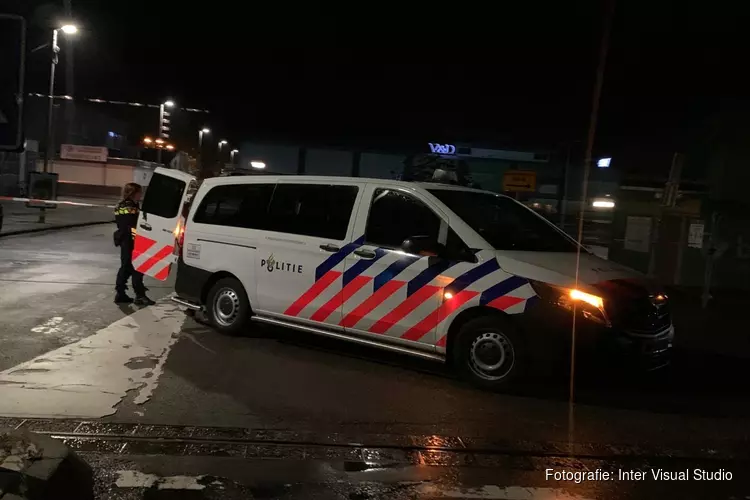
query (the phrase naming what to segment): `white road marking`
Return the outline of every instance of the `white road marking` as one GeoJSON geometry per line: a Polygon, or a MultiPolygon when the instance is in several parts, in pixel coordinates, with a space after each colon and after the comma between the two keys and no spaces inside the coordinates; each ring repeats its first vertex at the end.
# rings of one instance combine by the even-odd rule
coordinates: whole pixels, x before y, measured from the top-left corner
{"type": "Polygon", "coordinates": [[[117,487],[124,488],[150,488],[156,484],[157,489],[166,490],[201,490],[205,488],[204,484],[197,482],[205,476],[176,476],[160,477],[156,475],[143,473],[132,470],[122,470],[117,472],[118,476],[115,483],[117,487]]]}
{"type": "Polygon", "coordinates": [[[458,488],[445,486],[437,484],[424,483],[417,487],[418,495],[434,498],[448,498],[494,500],[589,500],[581,496],[568,493],[561,489],[540,487],[522,487],[518,486],[502,487],[490,485],[468,488],[458,488]]]}
{"type": "Polygon", "coordinates": [[[148,400],[156,387],[169,351],[182,327],[185,317],[177,305],[167,298],[153,306],[142,309],[77,342],[52,351],[0,373],[0,416],[38,417],[99,418],[114,413],[116,405],[132,390],[138,391],[134,400],[138,405],[148,400]]]}

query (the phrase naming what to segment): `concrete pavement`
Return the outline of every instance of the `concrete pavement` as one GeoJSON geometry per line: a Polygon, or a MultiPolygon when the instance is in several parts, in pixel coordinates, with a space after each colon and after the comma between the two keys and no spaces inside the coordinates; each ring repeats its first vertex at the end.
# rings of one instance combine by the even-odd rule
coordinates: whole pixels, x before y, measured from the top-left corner
{"type": "MultiPolygon", "coordinates": [[[[112,245],[111,234],[115,225],[104,224],[91,227],[4,237],[0,239],[0,368],[5,369],[62,346],[75,342],[137,310],[134,306],[118,306],[113,303],[115,275],[119,266],[119,250],[112,245]]],[[[146,278],[150,296],[161,298],[171,290],[171,285],[146,278]]]]}
{"type": "MultiPolygon", "coordinates": [[[[444,468],[446,490],[418,490],[381,479],[370,497],[355,488],[361,483],[348,476],[321,476],[299,480],[318,487],[319,498],[399,498],[392,488],[412,494],[402,498],[456,498],[459,485],[480,488],[465,498],[546,498],[542,496],[512,497],[504,487],[555,488],[542,474],[545,462],[574,457],[577,470],[596,469],[598,463],[628,465],[634,460],[646,468],[661,464],[671,470],[709,461],[709,467],[746,471],[750,436],[750,399],[745,389],[747,370],[743,359],[689,351],[681,354],[672,373],[641,379],[594,373],[576,379],[576,405],[569,404],[565,375],[531,381],[513,394],[493,394],[464,385],[441,366],[287,330],[257,327],[244,338],[225,337],[183,315],[167,298],[172,283],[146,282],[158,304],[149,308],[120,308],[111,303],[118,256],[106,225],[0,239],[0,416],[13,417],[0,425],[21,425],[60,436],[101,462],[103,482],[116,483],[118,467],[156,476],[151,486],[133,487],[131,499],[168,477],[184,474],[224,477],[218,483],[228,489],[250,487],[240,480],[249,459],[270,460],[281,448],[289,452],[274,459],[322,460],[307,448],[353,450],[362,463],[366,447],[390,450],[379,455],[415,473],[392,476],[417,483],[425,465],[444,468]],[[243,449],[233,466],[219,465],[209,453],[191,454],[202,445],[218,451],[243,449]],[[518,461],[479,464],[483,456],[525,457],[518,461]],[[168,453],[164,440],[178,441],[179,453],[168,453]],[[239,471],[233,480],[216,472],[233,467],[239,471]],[[495,475],[469,478],[479,466],[495,475]],[[262,446],[267,455],[247,455],[250,447],[262,446]],[[423,457],[422,463],[408,461],[415,456],[423,457]],[[29,417],[64,420],[24,420],[29,417]]],[[[674,491],[682,498],[744,498],[748,485],[739,482],[697,483],[693,480],[681,483],[654,481],[615,488],[615,482],[561,483],[565,494],[594,498],[663,497],[674,491]]],[[[269,498],[317,498],[274,489],[269,498]]],[[[362,482],[379,476],[360,470],[362,482]]],[[[298,465],[287,464],[290,479],[298,465]]]]}
{"type": "Polygon", "coordinates": [[[91,224],[112,222],[114,218],[111,207],[117,201],[112,199],[95,199],[61,198],[54,208],[45,209],[45,223],[38,222],[40,212],[39,208],[28,207],[25,199],[17,198],[0,197],[0,202],[4,216],[2,226],[0,230],[0,236],[67,227],[81,226],[91,224]]]}

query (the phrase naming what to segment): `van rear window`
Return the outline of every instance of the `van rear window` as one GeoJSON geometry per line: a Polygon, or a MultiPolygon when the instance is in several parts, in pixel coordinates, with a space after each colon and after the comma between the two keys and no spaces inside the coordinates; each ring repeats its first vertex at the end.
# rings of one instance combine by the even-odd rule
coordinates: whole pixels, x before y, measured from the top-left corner
{"type": "Polygon", "coordinates": [[[142,211],[147,214],[170,219],[177,216],[181,203],[186,183],[182,180],[156,173],[154,173],[148,185],[142,206],[142,211]]]}

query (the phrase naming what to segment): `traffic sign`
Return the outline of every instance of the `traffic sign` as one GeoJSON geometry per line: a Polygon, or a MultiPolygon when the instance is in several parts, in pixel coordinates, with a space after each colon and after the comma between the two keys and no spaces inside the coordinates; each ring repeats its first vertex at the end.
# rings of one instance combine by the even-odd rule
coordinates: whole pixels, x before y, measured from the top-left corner
{"type": "Polygon", "coordinates": [[[503,178],[503,191],[516,192],[536,192],[536,172],[532,171],[505,171],[503,178]]]}
{"type": "Polygon", "coordinates": [[[23,131],[22,124],[24,89],[25,29],[25,20],[19,16],[4,14],[0,14],[0,151],[6,151],[21,150],[23,142],[23,131]]]}

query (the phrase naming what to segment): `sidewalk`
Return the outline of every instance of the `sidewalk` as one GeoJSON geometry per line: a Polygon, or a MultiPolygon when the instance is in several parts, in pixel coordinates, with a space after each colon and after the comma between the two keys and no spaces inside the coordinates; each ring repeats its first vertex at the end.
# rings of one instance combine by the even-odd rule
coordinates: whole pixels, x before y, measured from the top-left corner
{"type": "Polygon", "coordinates": [[[51,229],[79,226],[102,223],[113,222],[114,218],[112,206],[116,203],[116,200],[106,199],[94,199],[62,198],[57,200],[56,208],[46,208],[46,223],[39,223],[40,208],[27,207],[26,199],[16,198],[0,197],[0,203],[3,215],[2,228],[0,228],[0,236],[40,231],[51,229]]]}

